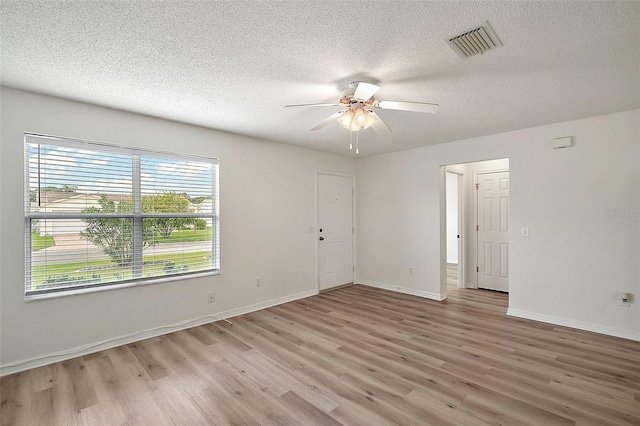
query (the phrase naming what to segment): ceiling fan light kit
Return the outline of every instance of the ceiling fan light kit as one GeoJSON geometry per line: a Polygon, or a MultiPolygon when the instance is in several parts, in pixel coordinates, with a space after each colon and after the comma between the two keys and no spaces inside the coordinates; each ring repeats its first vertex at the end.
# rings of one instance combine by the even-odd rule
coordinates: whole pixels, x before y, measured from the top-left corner
{"type": "MultiPolygon", "coordinates": [[[[375,100],[374,96],[381,87],[371,83],[355,81],[349,86],[354,89],[353,94],[342,97],[337,104],[324,103],[287,105],[284,107],[308,107],[331,106],[340,106],[346,108],[331,115],[313,127],[312,131],[319,130],[335,120],[343,127],[351,132],[356,132],[356,154],[359,153],[357,132],[368,128],[378,123],[377,127],[392,131],[374,111],[374,109],[407,111],[423,113],[436,113],[440,109],[437,104],[417,102],[375,100]]],[[[350,135],[350,149],[353,148],[352,135],[350,135]]]]}
{"type": "Polygon", "coordinates": [[[372,112],[361,107],[353,108],[348,110],[340,117],[336,120],[345,128],[351,131],[359,131],[368,128],[379,120],[372,114],[372,112]]]}

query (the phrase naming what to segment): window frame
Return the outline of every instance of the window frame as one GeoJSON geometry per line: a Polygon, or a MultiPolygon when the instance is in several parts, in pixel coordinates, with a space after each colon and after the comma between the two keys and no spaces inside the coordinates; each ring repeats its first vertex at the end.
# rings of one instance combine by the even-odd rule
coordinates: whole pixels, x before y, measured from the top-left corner
{"type": "MultiPolygon", "coordinates": [[[[220,274],[219,168],[219,158],[130,147],[91,141],[25,132],[24,137],[24,189],[25,273],[25,301],[71,295],[195,278],[220,274]],[[32,220],[77,219],[90,219],[93,218],[124,218],[132,220],[133,255],[132,278],[98,283],[62,286],[38,290],[31,290],[32,274],[32,220]],[[131,173],[132,183],[132,213],[89,213],[31,212],[30,189],[30,172],[28,148],[32,144],[79,149],[85,149],[100,153],[109,153],[130,156],[132,161],[131,173]],[[143,254],[143,220],[154,218],[206,218],[212,220],[211,258],[213,267],[190,272],[173,273],[169,275],[142,276],[143,254]],[[194,212],[190,213],[146,213],[142,211],[141,156],[162,160],[196,161],[211,164],[211,191],[212,209],[211,213],[194,212]]],[[[38,173],[43,169],[38,165],[38,173]]]]}

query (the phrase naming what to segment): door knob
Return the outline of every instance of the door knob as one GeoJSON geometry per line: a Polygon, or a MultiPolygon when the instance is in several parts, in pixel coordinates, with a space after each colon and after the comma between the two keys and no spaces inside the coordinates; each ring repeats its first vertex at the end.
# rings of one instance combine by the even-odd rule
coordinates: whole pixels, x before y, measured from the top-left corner
{"type": "Polygon", "coordinates": [[[319,240],[322,241],[324,240],[324,237],[320,236],[322,237],[319,237],[319,240]]]}

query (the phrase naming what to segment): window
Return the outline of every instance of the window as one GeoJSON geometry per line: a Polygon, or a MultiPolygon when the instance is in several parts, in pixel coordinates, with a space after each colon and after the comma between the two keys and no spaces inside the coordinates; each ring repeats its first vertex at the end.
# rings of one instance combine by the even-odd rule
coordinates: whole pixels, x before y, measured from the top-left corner
{"type": "Polygon", "coordinates": [[[219,273],[218,170],[218,159],[155,152],[25,133],[25,202],[26,298],[52,293],[84,291],[101,287],[125,286],[200,274],[219,273]]]}

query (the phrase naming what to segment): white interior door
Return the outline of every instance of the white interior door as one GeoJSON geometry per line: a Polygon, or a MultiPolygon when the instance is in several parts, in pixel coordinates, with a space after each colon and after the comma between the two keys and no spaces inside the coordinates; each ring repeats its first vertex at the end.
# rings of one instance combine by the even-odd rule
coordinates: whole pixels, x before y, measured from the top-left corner
{"type": "Polygon", "coordinates": [[[354,274],[353,263],[353,182],[351,177],[325,174],[318,174],[318,181],[318,267],[318,280],[320,291],[337,286],[352,283],[354,274]]]}
{"type": "Polygon", "coordinates": [[[477,199],[477,237],[478,245],[477,249],[478,257],[478,287],[488,289],[509,292],[509,276],[508,272],[509,252],[509,172],[488,173],[478,174],[477,199]]]}

